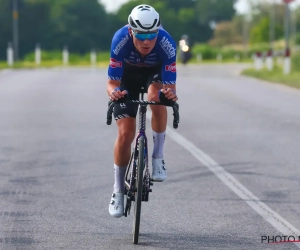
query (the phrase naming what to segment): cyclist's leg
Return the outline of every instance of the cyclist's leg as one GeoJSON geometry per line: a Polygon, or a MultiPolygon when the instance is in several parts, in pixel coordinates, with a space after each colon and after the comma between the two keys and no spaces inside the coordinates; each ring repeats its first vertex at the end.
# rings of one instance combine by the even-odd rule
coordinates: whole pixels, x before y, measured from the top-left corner
{"type": "MultiPolygon", "coordinates": [[[[167,110],[165,106],[159,105],[150,105],[152,112],[152,117],[151,122],[152,128],[156,133],[160,133],[165,132],[166,128],[167,120],[167,110]]],[[[163,84],[157,82],[151,83],[148,88],[148,100],[151,101],[159,101],[159,90],[163,89],[163,84]]]]}
{"type": "Polygon", "coordinates": [[[116,122],[118,129],[118,135],[115,142],[114,147],[114,166],[116,173],[115,178],[114,191],[117,192],[124,192],[124,178],[122,178],[124,176],[127,165],[130,159],[131,151],[131,144],[134,139],[136,127],[136,119],[132,117],[127,117],[129,118],[123,118],[116,121],[116,122]],[[119,176],[121,179],[118,179],[118,172],[120,173],[119,176]]]}
{"type": "MultiPolygon", "coordinates": [[[[120,169],[121,175],[118,182],[117,176],[115,176],[117,180],[115,181],[114,190],[116,192],[120,190],[124,193],[124,179],[122,175],[125,174],[126,167],[130,159],[131,145],[134,139],[136,130],[136,118],[138,107],[138,105],[133,103],[116,103],[114,109],[114,116],[118,129],[118,135],[114,147],[114,158],[115,168],[120,169]]],[[[128,98],[130,100],[139,99],[139,93],[136,89],[137,84],[139,84],[137,80],[140,74],[136,69],[132,69],[128,68],[128,65],[125,65],[124,74],[123,74],[120,86],[123,89],[129,91],[128,98]]]]}
{"type": "MultiPolygon", "coordinates": [[[[167,118],[167,110],[165,106],[157,105],[150,105],[152,112],[152,117],[151,122],[153,133],[153,143],[154,143],[152,155],[152,179],[156,181],[164,181],[167,177],[167,173],[164,160],[163,153],[166,132],[167,118]]],[[[163,87],[161,80],[160,67],[157,67],[158,72],[154,72],[154,74],[149,77],[148,82],[148,101],[159,101],[159,92],[163,87]]]]}
{"type": "Polygon", "coordinates": [[[112,197],[109,206],[109,213],[114,217],[119,217],[123,216],[124,208],[125,174],[127,165],[130,159],[131,148],[131,144],[134,140],[136,127],[136,121],[135,117],[137,112],[137,105],[131,105],[134,103],[116,103],[114,109],[114,115],[118,129],[118,135],[114,147],[114,177],[115,181],[114,184],[112,197]]]}
{"type": "MultiPolygon", "coordinates": [[[[114,189],[110,204],[109,209],[110,214],[114,217],[120,217],[123,215],[124,207],[124,197],[125,183],[124,178],[127,165],[130,159],[131,148],[131,144],[134,140],[136,128],[136,116],[138,108],[138,105],[133,103],[116,103],[114,107],[114,116],[118,129],[118,135],[114,147],[114,174],[115,180],[114,185],[114,189]]],[[[129,90],[131,99],[135,99],[138,98],[138,94],[131,90],[131,86],[135,82],[130,78],[125,75],[122,77],[121,88],[129,90]]]]}

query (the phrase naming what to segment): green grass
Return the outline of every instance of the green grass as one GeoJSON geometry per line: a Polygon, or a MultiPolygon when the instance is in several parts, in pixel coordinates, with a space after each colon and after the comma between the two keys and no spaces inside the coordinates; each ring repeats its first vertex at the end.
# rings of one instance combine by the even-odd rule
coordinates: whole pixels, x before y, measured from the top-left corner
{"type": "MultiPolygon", "coordinates": [[[[23,58],[24,59],[14,63],[13,67],[8,66],[5,61],[0,62],[0,69],[13,68],[13,69],[24,68],[37,68],[44,67],[42,68],[60,67],[64,67],[62,60],[62,53],[59,51],[42,51],[42,62],[39,66],[35,64],[35,57],[34,53],[29,53],[23,58]]],[[[90,53],[83,55],[69,53],[69,62],[68,67],[91,67],[90,53]]],[[[107,67],[109,63],[110,56],[110,52],[102,52],[97,53],[97,62],[96,67],[107,67]]]]}
{"type": "Polygon", "coordinates": [[[248,63],[252,62],[252,59],[237,60],[233,59],[224,59],[221,61],[216,60],[218,59],[207,59],[203,60],[200,62],[195,59],[193,59],[189,61],[189,63],[196,64],[220,64],[225,63],[223,64],[240,63],[248,63]]]}
{"type": "Polygon", "coordinates": [[[254,69],[247,69],[242,72],[243,75],[249,76],[268,81],[289,86],[300,89],[300,71],[295,71],[297,70],[292,71],[290,74],[286,75],[283,73],[283,69],[280,67],[275,67],[273,71],[269,71],[266,69],[264,69],[260,71],[258,71],[254,69]]]}
{"type": "MultiPolygon", "coordinates": [[[[62,61],[58,60],[53,60],[51,61],[43,61],[40,65],[36,65],[35,62],[29,61],[19,61],[15,63],[14,64],[12,67],[8,66],[6,62],[0,62],[0,69],[14,69],[25,68],[29,69],[38,68],[44,68],[59,67],[63,67],[66,65],[63,65],[62,61]]],[[[79,67],[91,67],[91,63],[87,61],[81,61],[77,62],[69,62],[68,67],[70,66],[74,67],[78,66],[79,67]]],[[[96,66],[99,67],[104,67],[108,66],[109,61],[105,62],[104,61],[102,62],[97,62],[96,66]]]]}
{"type": "MultiPolygon", "coordinates": [[[[26,69],[41,68],[62,67],[66,67],[63,65],[62,60],[58,60],[42,61],[41,65],[36,65],[35,62],[26,60],[27,61],[19,61],[15,63],[12,67],[8,66],[6,62],[0,61],[0,69],[9,69],[9,68],[13,69],[28,68],[26,69]]],[[[201,62],[197,62],[196,60],[192,60],[187,63],[190,64],[210,64],[225,63],[223,64],[230,63],[240,63],[251,62],[251,60],[247,61],[239,61],[239,62],[235,60],[221,60],[223,61],[219,62],[216,60],[204,60],[201,62]]],[[[91,67],[91,65],[90,61],[86,60],[82,60],[80,61],[70,61],[68,65],[66,66],[71,67],[91,67]]],[[[109,63],[109,57],[107,60],[106,56],[102,56],[104,57],[98,57],[97,60],[98,60],[96,66],[99,67],[107,67],[109,63]]],[[[180,60],[177,64],[181,64],[180,60]]]]}

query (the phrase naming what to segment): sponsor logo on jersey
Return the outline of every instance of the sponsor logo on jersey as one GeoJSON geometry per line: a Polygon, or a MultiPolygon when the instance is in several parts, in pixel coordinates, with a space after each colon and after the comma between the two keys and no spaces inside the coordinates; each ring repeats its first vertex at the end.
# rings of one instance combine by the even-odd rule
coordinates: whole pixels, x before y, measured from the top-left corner
{"type": "Polygon", "coordinates": [[[122,67],[122,62],[120,61],[115,60],[117,59],[111,58],[110,59],[110,67],[113,68],[122,67]]]}
{"type": "Polygon", "coordinates": [[[113,51],[115,55],[118,55],[121,49],[122,49],[129,39],[129,37],[127,34],[126,37],[121,40],[113,51]]]}
{"type": "Polygon", "coordinates": [[[152,67],[158,64],[158,62],[153,62],[153,64],[147,64],[143,62],[141,63],[142,62],[137,63],[136,61],[131,61],[127,59],[125,59],[125,62],[133,66],[144,67],[152,67]]]}
{"type": "Polygon", "coordinates": [[[154,61],[150,60],[144,60],[144,63],[149,64],[156,64],[157,62],[153,60],[154,61]]]}
{"type": "Polygon", "coordinates": [[[160,43],[160,45],[167,55],[169,59],[175,56],[176,55],[176,51],[171,42],[164,36],[160,42],[159,45],[160,43]]]}
{"type": "Polygon", "coordinates": [[[170,71],[174,73],[176,72],[176,62],[174,62],[170,65],[166,65],[165,67],[165,71],[170,71]]]}

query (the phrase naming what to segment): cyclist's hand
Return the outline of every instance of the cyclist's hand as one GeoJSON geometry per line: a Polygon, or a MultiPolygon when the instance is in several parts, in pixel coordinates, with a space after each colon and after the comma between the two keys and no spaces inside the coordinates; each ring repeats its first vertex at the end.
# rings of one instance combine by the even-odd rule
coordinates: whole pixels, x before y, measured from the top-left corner
{"type": "Polygon", "coordinates": [[[175,91],[170,88],[165,88],[167,89],[161,89],[161,92],[164,93],[165,97],[170,100],[175,101],[179,100],[178,99],[177,95],[176,95],[175,91]]]}
{"type": "Polygon", "coordinates": [[[112,92],[109,97],[111,101],[116,101],[124,97],[128,92],[125,90],[119,89],[121,88],[115,88],[112,92]]]}

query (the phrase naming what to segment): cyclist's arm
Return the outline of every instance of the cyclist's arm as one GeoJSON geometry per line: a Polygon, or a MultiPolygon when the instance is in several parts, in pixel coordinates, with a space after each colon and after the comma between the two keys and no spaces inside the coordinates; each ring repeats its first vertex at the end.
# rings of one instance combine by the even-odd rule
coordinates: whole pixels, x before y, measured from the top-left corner
{"type": "Polygon", "coordinates": [[[113,91],[117,88],[120,87],[120,81],[119,81],[108,79],[107,88],[107,93],[109,97],[113,91]]]}
{"type": "Polygon", "coordinates": [[[168,88],[172,89],[175,94],[176,92],[176,84],[164,84],[163,87],[164,85],[164,89],[168,89],[168,88]]]}
{"type": "MultiPolygon", "coordinates": [[[[167,53],[162,63],[162,77],[163,89],[162,91],[168,99],[170,99],[174,101],[177,101],[176,86],[176,80],[177,76],[176,67],[176,52],[175,55],[171,56],[170,57],[167,53]]],[[[174,43],[173,45],[176,50],[176,46],[174,43]]]]}
{"type": "Polygon", "coordinates": [[[112,93],[112,92],[116,92],[116,88],[120,87],[121,79],[123,74],[124,64],[124,57],[127,50],[128,41],[129,41],[128,27],[124,26],[115,33],[113,38],[112,41],[110,53],[110,61],[108,69],[108,73],[107,92],[110,97],[112,93]]]}

